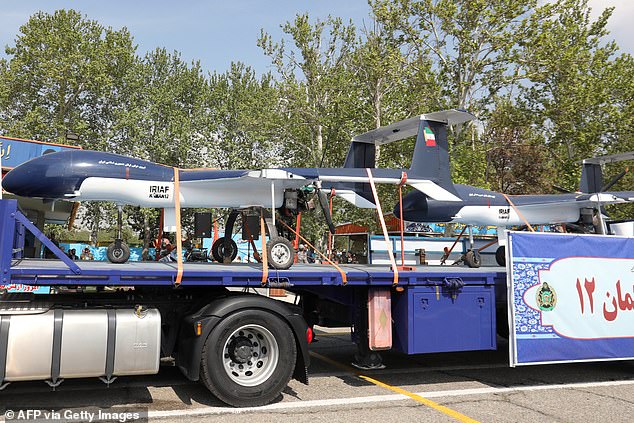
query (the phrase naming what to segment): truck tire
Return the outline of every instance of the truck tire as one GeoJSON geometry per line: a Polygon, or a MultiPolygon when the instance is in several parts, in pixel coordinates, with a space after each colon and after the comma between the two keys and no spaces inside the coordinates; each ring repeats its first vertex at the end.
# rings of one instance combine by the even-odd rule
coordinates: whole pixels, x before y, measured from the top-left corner
{"type": "Polygon", "coordinates": [[[107,259],[112,263],[118,263],[118,264],[127,262],[130,256],[130,250],[126,243],[120,242],[119,246],[116,245],[116,243],[112,243],[108,246],[107,251],[107,259]]]}
{"type": "Polygon", "coordinates": [[[271,313],[261,310],[242,310],[226,317],[212,330],[203,347],[201,361],[201,379],[206,387],[220,400],[234,407],[249,407],[266,405],[278,397],[290,380],[295,366],[297,351],[294,337],[290,328],[283,320],[271,313]]]}
{"type": "Polygon", "coordinates": [[[267,244],[267,248],[268,260],[270,267],[280,270],[285,270],[291,267],[294,261],[295,251],[292,244],[288,239],[281,237],[273,237],[267,244]]]}
{"type": "Polygon", "coordinates": [[[232,263],[237,256],[238,252],[238,248],[236,243],[233,239],[229,239],[228,248],[226,252],[224,243],[225,241],[225,237],[220,237],[213,243],[212,248],[212,255],[213,259],[220,263],[224,262],[225,257],[229,258],[232,263]]]}

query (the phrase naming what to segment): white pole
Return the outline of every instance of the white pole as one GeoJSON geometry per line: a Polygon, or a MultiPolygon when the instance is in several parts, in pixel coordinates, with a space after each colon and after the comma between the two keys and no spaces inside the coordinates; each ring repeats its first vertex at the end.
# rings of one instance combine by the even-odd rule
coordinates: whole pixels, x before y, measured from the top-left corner
{"type": "Polygon", "coordinates": [[[271,183],[271,193],[272,205],[271,209],[273,226],[275,227],[276,223],[276,219],[275,200],[275,188],[273,180],[271,183]]]}

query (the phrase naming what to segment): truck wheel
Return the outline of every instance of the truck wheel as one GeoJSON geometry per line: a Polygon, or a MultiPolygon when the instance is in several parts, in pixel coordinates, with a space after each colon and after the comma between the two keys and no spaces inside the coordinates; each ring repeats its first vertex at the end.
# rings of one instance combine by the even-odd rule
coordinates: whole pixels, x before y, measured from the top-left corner
{"type": "Polygon", "coordinates": [[[224,318],[211,332],[203,347],[201,363],[201,378],[206,387],[220,400],[235,407],[247,407],[266,405],[278,397],[289,381],[295,366],[297,351],[294,337],[288,325],[279,318],[268,312],[260,310],[243,310],[224,318]]]}
{"type": "Polygon", "coordinates": [[[474,268],[479,268],[481,264],[481,259],[480,254],[478,251],[474,250],[470,250],[465,253],[464,261],[469,266],[467,267],[474,268]]]}
{"type": "Polygon", "coordinates": [[[506,266],[506,260],[505,247],[503,246],[499,246],[495,253],[496,261],[499,266],[506,266]]]}
{"type": "Polygon", "coordinates": [[[107,251],[107,258],[110,262],[115,263],[126,263],[130,256],[130,250],[128,246],[124,242],[120,242],[118,246],[116,244],[118,243],[112,243],[108,246],[107,251]]]}
{"type": "Polygon", "coordinates": [[[224,243],[225,241],[225,237],[220,237],[213,243],[212,248],[212,257],[218,262],[223,263],[226,256],[231,262],[235,259],[238,253],[238,248],[236,243],[233,239],[229,239],[228,248],[225,252],[225,247],[224,243]]]}
{"type": "Polygon", "coordinates": [[[270,266],[275,269],[285,270],[291,267],[294,261],[294,249],[292,244],[288,239],[281,237],[274,237],[267,244],[268,261],[270,266]]]}

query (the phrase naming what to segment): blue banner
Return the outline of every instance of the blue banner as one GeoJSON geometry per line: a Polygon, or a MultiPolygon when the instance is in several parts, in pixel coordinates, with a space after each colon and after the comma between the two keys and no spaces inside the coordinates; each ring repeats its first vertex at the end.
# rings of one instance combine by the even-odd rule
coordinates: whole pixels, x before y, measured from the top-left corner
{"type": "Polygon", "coordinates": [[[38,157],[53,152],[58,152],[64,150],[70,149],[71,147],[60,145],[27,140],[23,140],[4,137],[0,137],[0,155],[2,167],[9,168],[13,168],[33,158],[38,157]]]}
{"type": "Polygon", "coordinates": [[[8,285],[0,285],[0,289],[5,290],[9,293],[23,293],[44,294],[50,294],[50,286],[38,286],[19,284],[10,284],[8,285]]]}
{"type": "Polygon", "coordinates": [[[509,267],[508,278],[511,334],[510,365],[535,364],[560,362],[634,359],[634,239],[615,236],[509,232],[509,267]]]}

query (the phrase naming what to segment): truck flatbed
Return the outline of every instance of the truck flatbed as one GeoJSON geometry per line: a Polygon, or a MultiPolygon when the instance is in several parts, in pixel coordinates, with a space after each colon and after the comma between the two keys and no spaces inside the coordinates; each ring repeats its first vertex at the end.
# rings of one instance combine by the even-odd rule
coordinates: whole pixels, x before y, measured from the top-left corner
{"type": "Polygon", "coordinates": [[[266,405],[276,398],[292,378],[308,383],[309,345],[313,337],[312,326],[353,327],[358,351],[354,359],[357,367],[373,369],[382,367],[379,350],[392,349],[408,354],[496,349],[496,320],[506,315],[506,269],[498,267],[422,266],[398,273],[398,289],[393,289],[395,273],[388,265],[340,265],[296,264],[287,270],[266,270],[263,264],[235,263],[184,262],[181,270],[176,262],[129,262],[122,264],[99,261],[72,261],[21,212],[15,200],[0,200],[0,285],[9,288],[20,285],[67,287],[119,286],[139,288],[130,291],[98,289],[53,289],[47,294],[12,294],[8,288],[0,292],[0,390],[13,381],[44,380],[54,388],[67,378],[98,377],[109,385],[119,376],[157,373],[161,357],[172,357],[187,379],[203,381],[212,394],[231,406],[266,405]],[[26,235],[29,231],[56,259],[25,258],[26,235]],[[287,289],[299,297],[297,303],[278,301],[251,289],[224,289],[258,287],[287,289]]]}
{"type": "MultiPolygon", "coordinates": [[[[130,262],[123,264],[94,261],[76,261],[80,273],[73,272],[62,260],[50,259],[22,259],[12,261],[9,271],[11,283],[34,285],[138,285],[170,286],[174,284],[177,272],[177,264],[161,262],[130,262]]],[[[182,286],[245,286],[258,287],[262,286],[263,265],[242,263],[229,264],[185,262],[183,266],[182,286]]],[[[461,278],[466,285],[472,280],[478,284],[495,284],[495,280],[506,280],[506,269],[501,267],[490,267],[472,268],[453,266],[419,266],[413,271],[399,271],[399,285],[409,286],[424,285],[433,285],[447,278],[461,278]]],[[[341,274],[334,266],[313,264],[295,264],[288,270],[280,271],[270,270],[268,274],[268,282],[265,286],[275,287],[314,286],[328,285],[333,286],[344,285],[341,274]]],[[[389,267],[377,265],[356,265],[339,265],[346,274],[348,285],[365,285],[376,286],[393,284],[393,273],[389,267]]]]}

